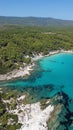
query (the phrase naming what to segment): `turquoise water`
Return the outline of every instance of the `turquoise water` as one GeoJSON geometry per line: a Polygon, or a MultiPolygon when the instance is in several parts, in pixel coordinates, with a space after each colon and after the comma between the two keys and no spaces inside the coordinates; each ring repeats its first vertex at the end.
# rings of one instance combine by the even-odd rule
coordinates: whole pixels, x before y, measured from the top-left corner
{"type": "Polygon", "coordinates": [[[63,92],[68,95],[69,99],[70,99],[69,108],[72,113],[73,111],[73,54],[59,53],[61,54],[56,54],[49,57],[45,57],[40,60],[36,62],[36,67],[34,69],[33,73],[26,79],[19,79],[14,81],[4,82],[0,84],[2,86],[6,86],[10,87],[14,89],[18,89],[22,91],[24,91],[28,88],[30,90],[31,94],[37,93],[36,94],[38,99],[38,97],[43,97],[43,98],[47,97],[51,97],[55,95],[55,94],[59,92],[63,92]]]}
{"type": "Polygon", "coordinates": [[[41,60],[37,62],[37,65],[34,71],[31,76],[26,79],[21,79],[9,82],[5,82],[3,85],[7,86],[11,86],[15,88],[15,87],[21,89],[23,89],[28,86],[29,87],[34,87],[48,85],[48,84],[50,85],[51,84],[56,92],[58,91],[62,91],[62,90],[67,94],[73,99],[73,54],[69,54],[61,53],[59,54],[53,55],[49,57],[46,57],[41,60]]]}
{"type": "Polygon", "coordinates": [[[42,89],[44,88],[43,92],[41,92],[45,95],[44,96],[48,95],[46,96],[51,96],[59,91],[64,91],[72,100],[73,98],[73,54],[69,54],[61,53],[60,54],[56,54],[49,57],[46,57],[42,59],[37,62],[37,65],[34,71],[31,76],[26,79],[22,79],[9,82],[2,83],[4,84],[2,85],[8,86],[10,87],[24,90],[27,87],[41,87],[42,89]],[[52,86],[52,91],[48,92],[47,92],[43,86],[48,86],[46,85],[52,86]]]}

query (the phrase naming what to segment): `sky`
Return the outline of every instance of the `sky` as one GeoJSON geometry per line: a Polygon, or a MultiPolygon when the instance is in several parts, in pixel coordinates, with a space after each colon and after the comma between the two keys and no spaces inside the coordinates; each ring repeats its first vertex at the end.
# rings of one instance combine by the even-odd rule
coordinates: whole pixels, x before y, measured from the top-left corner
{"type": "Polygon", "coordinates": [[[24,17],[28,16],[43,17],[50,17],[60,19],[73,20],[73,0],[0,0],[0,16],[11,16],[24,17]]]}

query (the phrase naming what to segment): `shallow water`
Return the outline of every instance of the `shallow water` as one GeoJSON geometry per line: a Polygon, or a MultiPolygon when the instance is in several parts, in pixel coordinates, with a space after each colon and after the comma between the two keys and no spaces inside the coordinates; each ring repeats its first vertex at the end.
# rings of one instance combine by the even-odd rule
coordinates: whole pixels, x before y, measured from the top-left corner
{"type": "Polygon", "coordinates": [[[55,95],[55,94],[59,92],[63,92],[67,94],[70,100],[69,104],[69,108],[72,113],[73,111],[73,54],[61,53],[60,54],[56,54],[49,57],[45,57],[38,61],[37,60],[36,66],[33,73],[32,72],[31,76],[26,79],[21,79],[13,81],[5,82],[1,83],[0,86],[6,86],[10,87],[14,89],[18,89],[22,91],[24,91],[28,88],[31,93],[32,94],[36,93],[36,98],[43,97],[41,98],[51,97],[55,95]]]}
{"type": "Polygon", "coordinates": [[[9,82],[5,82],[4,85],[13,86],[19,87],[20,89],[26,86],[32,87],[33,85],[33,87],[46,85],[51,84],[55,85],[54,86],[54,89],[56,89],[56,91],[60,91],[62,90],[66,92],[72,99],[73,97],[73,54],[69,54],[61,53],[60,54],[56,54],[52,56],[43,58],[42,60],[38,61],[38,66],[37,66],[35,71],[34,72],[30,77],[26,79],[22,79],[9,82]]]}

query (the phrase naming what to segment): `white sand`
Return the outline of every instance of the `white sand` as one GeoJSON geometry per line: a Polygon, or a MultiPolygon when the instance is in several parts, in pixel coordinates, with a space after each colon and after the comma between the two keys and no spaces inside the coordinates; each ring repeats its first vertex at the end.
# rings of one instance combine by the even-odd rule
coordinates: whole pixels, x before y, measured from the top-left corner
{"type": "Polygon", "coordinates": [[[62,49],[61,52],[73,54],[73,50],[67,50],[67,51],[62,49]]]}
{"type": "Polygon", "coordinates": [[[32,58],[32,62],[40,59],[44,57],[41,53],[40,54],[36,55],[38,54],[34,55],[34,57],[32,58]]]}
{"type": "Polygon", "coordinates": [[[49,55],[53,55],[59,53],[61,51],[58,50],[56,51],[51,51],[50,50],[49,55]]]}
{"type": "Polygon", "coordinates": [[[30,71],[32,71],[32,69],[34,65],[35,64],[29,65],[23,68],[21,66],[20,69],[16,70],[13,71],[3,75],[0,75],[0,81],[4,80],[8,80],[20,77],[23,77],[27,75],[30,75],[30,71]]]}
{"type": "Polygon", "coordinates": [[[23,105],[24,104],[20,105],[17,105],[17,109],[9,111],[11,113],[19,115],[18,116],[18,122],[22,124],[22,128],[21,126],[20,130],[48,130],[47,123],[46,123],[48,119],[49,119],[51,115],[50,116],[51,112],[55,111],[54,110],[54,106],[48,105],[50,106],[48,106],[43,110],[41,110],[39,101],[38,103],[23,105]],[[22,112],[19,113],[20,109],[22,112]]]}
{"type": "MultiPolygon", "coordinates": [[[[23,77],[27,75],[30,75],[30,71],[33,70],[34,63],[31,65],[29,65],[23,68],[21,66],[20,69],[16,70],[13,71],[3,75],[0,74],[0,81],[4,80],[8,80],[13,79],[20,77],[23,77]]],[[[54,55],[55,54],[63,52],[64,53],[72,53],[73,55],[73,50],[70,50],[66,51],[62,49],[63,50],[52,51],[48,52],[50,53],[44,56],[45,55],[41,55],[43,54],[41,53],[37,55],[34,55],[33,59],[32,57],[32,62],[33,62],[42,58],[46,56],[54,55]]],[[[23,63],[24,65],[26,64],[24,63],[23,63]]]]}

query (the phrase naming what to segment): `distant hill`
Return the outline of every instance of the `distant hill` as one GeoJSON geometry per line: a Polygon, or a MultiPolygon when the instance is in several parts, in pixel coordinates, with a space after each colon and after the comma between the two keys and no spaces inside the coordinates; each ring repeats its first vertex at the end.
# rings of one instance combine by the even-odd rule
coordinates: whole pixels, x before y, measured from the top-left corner
{"type": "Polygon", "coordinates": [[[0,26],[3,25],[18,25],[31,26],[73,26],[73,21],[69,20],[62,20],[53,18],[49,18],[37,17],[10,17],[0,16],[0,26]]]}

